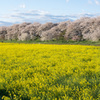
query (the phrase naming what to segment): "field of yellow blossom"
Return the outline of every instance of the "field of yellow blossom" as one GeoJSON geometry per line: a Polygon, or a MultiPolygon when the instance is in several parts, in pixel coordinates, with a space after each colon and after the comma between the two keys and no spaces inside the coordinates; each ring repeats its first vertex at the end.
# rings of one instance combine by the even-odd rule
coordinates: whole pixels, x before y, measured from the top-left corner
{"type": "Polygon", "coordinates": [[[40,44],[32,44],[4,43],[0,43],[0,92],[2,89],[6,91],[5,93],[8,93],[8,96],[13,100],[100,100],[100,47],[98,46],[92,46],[72,45],[60,45],[40,44]]]}

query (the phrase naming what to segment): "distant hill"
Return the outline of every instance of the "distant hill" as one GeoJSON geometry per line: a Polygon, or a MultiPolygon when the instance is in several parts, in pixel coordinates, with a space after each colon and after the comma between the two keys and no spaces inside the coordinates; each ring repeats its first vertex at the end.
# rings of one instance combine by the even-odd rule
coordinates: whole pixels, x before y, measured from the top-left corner
{"type": "Polygon", "coordinates": [[[2,21],[0,21],[0,26],[10,26],[14,24],[14,23],[2,21]]]}
{"type": "MultiPolygon", "coordinates": [[[[30,15],[32,16],[30,17],[32,18],[27,18],[27,15],[29,17],[30,16],[29,12],[28,14],[22,14],[18,16],[25,16],[21,18],[24,20],[21,22],[19,21],[11,23],[13,22],[1,21],[0,22],[0,26],[9,26],[14,24],[18,24],[24,22],[28,22],[33,23],[34,22],[45,23],[50,22],[55,23],[67,21],[69,20],[72,21],[76,20],[82,17],[93,17],[100,16],[100,13],[96,14],[81,14],[67,15],[62,15],[61,16],[59,15],[60,16],[56,15],[47,14],[42,16],[39,14],[38,13],[30,15]],[[33,15],[33,19],[32,17],[33,15]]],[[[15,17],[17,16],[13,16],[11,17],[15,17]]]]}

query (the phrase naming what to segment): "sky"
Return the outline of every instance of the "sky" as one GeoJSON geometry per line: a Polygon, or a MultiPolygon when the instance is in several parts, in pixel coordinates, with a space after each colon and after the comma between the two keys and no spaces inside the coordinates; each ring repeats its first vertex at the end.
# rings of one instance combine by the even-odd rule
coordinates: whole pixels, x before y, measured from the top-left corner
{"type": "Polygon", "coordinates": [[[40,21],[41,19],[45,19],[45,21],[47,17],[47,20],[51,20],[55,18],[50,19],[50,15],[52,18],[52,16],[56,16],[56,17],[58,16],[60,20],[61,15],[62,16],[70,15],[85,14],[95,14],[99,13],[100,15],[100,0],[0,0],[0,21],[11,22],[17,22],[30,21],[35,21],[35,19],[40,21]],[[46,16],[49,15],[49,17],[46,16]],[[33,17],[33,20],[32,19],[33,17]]]}

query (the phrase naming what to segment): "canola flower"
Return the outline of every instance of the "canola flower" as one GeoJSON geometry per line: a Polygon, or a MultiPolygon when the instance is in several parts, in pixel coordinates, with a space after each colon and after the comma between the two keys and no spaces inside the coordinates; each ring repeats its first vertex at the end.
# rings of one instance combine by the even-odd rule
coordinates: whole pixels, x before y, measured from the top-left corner
{"type": "Polygon", "coordinates": [[[0,43],[0,85],[2,85],[5,90],[9,93],[9,97],[14,100],[100,100],[100,47],[98,46],[91,46],[71,45],[57,45],[37,44],[24,44],[4,43],[0,43]]]}

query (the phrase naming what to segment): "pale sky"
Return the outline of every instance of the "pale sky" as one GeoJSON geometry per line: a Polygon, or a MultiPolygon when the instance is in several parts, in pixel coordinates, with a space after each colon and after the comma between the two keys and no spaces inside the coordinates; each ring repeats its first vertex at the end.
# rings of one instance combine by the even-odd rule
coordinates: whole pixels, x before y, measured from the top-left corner
{"type": "MultiPolygon", "coordinates": [[[[49,15],[50,17],[50,15],[61,16],[67,15],[82,14],[95,14],[100,13],[100,0],[0,0],[0,21],[11,22],[21,22],[26,21],[30,19],[31,22],[32,18],[34,19],[33,22],[36,19],[46,18],[45,15],[49,15]]],[[[47,20],[52,20],[48,18],[47,20]]]]}

